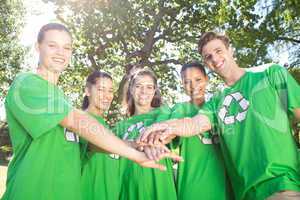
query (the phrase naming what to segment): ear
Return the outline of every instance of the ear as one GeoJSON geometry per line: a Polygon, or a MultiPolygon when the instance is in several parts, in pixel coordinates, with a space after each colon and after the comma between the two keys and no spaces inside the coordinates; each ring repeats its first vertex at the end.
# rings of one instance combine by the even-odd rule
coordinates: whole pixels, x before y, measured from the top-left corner
{"type": "Polygon", "coordinates": [[[85,90],[85,95],[89,97],[90,96],[90,92],[88,87],[86,87],[85,90]]]}

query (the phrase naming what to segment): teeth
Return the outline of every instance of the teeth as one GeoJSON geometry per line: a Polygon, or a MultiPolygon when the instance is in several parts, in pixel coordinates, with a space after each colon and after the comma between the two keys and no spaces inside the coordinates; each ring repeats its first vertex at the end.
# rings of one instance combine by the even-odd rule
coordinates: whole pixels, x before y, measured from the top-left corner
{"type": "Polygon", "coordinates": [[[54,61],[57,62],[63,63],[64,61],[64,59],[57,58],[53,58],[54,61]]]}
{"type": "Polygon", "coordinates": [[[218,64],[217,63],[217,68],[221,67],[223,64],[223,62],[222,62],[218,64]]]}

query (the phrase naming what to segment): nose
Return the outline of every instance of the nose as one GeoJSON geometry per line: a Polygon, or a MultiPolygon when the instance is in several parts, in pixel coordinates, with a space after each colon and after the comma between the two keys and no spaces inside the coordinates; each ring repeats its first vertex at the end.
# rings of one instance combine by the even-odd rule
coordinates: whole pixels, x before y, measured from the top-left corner
{"type": "Polygon", "coordinates": [[[140,90],[142,94],[146,94],[146,87],[141,87],[141,90],[140,90]]]}
{"type": "Polygon", "coordinates": [[[103,93],[104,97],[104,99],[109,100],[113,98],[113,94],[109,91],[107,91],[103,93]]]}
{"type": "Polygon", "coordinates": [[[59,55],[63,55],[64,51],[64,48],[63,47],[59,47],[56,49],[56,53],[59,55]]]}
{"type": "Polygon", "coordinates": [[[194,90],[196,86],[196,85],[194,81],[192,81],[191,85],[191,89],[194,90]]]}
{"type": "Polygon", "coordinates": [[[218,62],[218,56],[216,54],[212,54],[211,59],[214,65],[215,64],[218,62]]]}

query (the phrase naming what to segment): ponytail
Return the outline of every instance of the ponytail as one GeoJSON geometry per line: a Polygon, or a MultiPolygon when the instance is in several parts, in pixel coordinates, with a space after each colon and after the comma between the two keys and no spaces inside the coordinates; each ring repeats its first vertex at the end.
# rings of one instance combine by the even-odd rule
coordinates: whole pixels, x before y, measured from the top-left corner
{"type": "Polygon", "coordinates": [[[87,109],[89,105],[89,101],[88,96],[84,96],[84,97],[81,108],[82,110],[86,110],[87,109]]]}

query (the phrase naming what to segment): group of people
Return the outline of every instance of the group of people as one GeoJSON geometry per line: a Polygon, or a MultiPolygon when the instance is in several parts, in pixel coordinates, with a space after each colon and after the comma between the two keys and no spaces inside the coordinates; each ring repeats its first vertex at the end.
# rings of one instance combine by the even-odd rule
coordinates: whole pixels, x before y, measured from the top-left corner
{"type": "Polygon", "coordinates": [[[113,79],[109,73],[94,70],[87,78],[82,109],[74,108],[57,84],[58,78],[68,65],[72,54],[72,38],[68,29],[62,24],[52,23],[43,26],[39,32],[36,47],[39,54],[39,63],[36,73],[23,73],[17,76],[10,88],[5,101],[5,106],[14,155],[9,165],[7,179],[7,188],[1,200],[56,200],[69,199],[96,200],[100,199],[115,200],[174,200],[178,199],[187,200],[193,199],[214,200],[279,200],[300,199],[300,160],[289,122],[293,118],[300,121],[300,88],[298,84],[284,68],[278,65],[272,65],[267,68],[253,71],[240,68],[235,62],[229,40],[226,36],[211,32],[204,33],[199,42],[199,52],[205,65],[224,80],[226,87],[209,101],[205,102],[205,90],[209,79],[202,63],[195,62],[183,65],[181,71],[182,84],[186,94],[191,97],[189,102],[177,103],[171,108],[163,103],[155,74],[150,69],[141,69],[134,72],[130,79],[126,96],[129,117],[116,123],[112,129],[105,120],[105,114],[111,104],[113,97],[113,79]],[[178,168],[174,174],[173,161],[178,162],[178,168]],[[172,149],[179,149],[179,156],[173,153],[172,149]]]}

